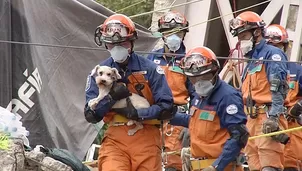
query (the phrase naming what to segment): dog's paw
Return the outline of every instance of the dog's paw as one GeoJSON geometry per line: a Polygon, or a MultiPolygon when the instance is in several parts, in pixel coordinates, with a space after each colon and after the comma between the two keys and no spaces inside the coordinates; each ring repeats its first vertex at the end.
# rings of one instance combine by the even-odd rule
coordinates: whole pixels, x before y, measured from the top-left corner
{"type": "Polygon", "coordinates": [[[128,130],[128,136],[132,136],[138,131],[136,130],[130,129],[132,130],[128,130]]]}
{"type": "Polygon", "coordinates": [[[128,126],[134,125],[134,121],[133,120],[129,120],[127,123],[127,127],[128,126]]]}
{"type": "Polygon", "coordinates": [[[88,104],[89,107],[94,110],[96,107],[99,101],[97,100],[99,99],[93,99],[89,101],[88,104]]]}

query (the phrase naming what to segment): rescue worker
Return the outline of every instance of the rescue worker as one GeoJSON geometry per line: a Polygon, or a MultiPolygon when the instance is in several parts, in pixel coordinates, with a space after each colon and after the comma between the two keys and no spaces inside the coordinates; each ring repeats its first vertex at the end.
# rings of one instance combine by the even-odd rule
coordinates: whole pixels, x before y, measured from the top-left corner
{"type": "MultiPolygon", "coordinates": [[[[169,86],[172,92],[175,105],[179,106],[178,107],[178,112],[186,114],[188,110],[187,103],[188,105],[188,98],[192,99],[193,97],[194,89],[191,83],[187,77],[183,73],[179,66],[181,59],[185,56],[176,56],[172,54],[185,54],[186,50],[185,46],[183,41],[188,30],[189,23],[183,15],[178,12],[174,11],[169,11],[158,20],[158,31],[163,34],[163,40],[165,44],[163,48],[154,51],[160,53],[169,53],[172,55],[157,55],[151,54],[147,57],[149,59],[159,66],[161,66],[165,72],[165,75],[169,86]],[[181,28],[183,30],[176,31],[181,28]]],[[[182,149],[180,148],[189,146],[188,140],[189,140],[188,136],[189,134],[188,129],[180,126],[173,126],[167,123],[166,122],[163,132],[165,136],[164,142],[166,149],[165,151],[177,151],[182,149]]],[[[182,166],[182,162],[179,155],[168,155],[165,157],[167,165],[165,165],[166,171],[181,170],[182,166]]]]}
{"type": "Polygon", "coordinates": [[[161,163],[160,134],[158,126],[161,120],[167,119],[171,118],[176,111],[173,112],[173,98],[164,75],[164,71],[149,60],[138,55],[133,52],[134,42],[137,38],[137,34],[134,23],[126,16],[121,14],[114,14],[106,19],[103,24],[96,28],[95,39],[96,44],[101,46],[103,42],[112,56],[99,64],[101,66],[108,66],[117,69],[122,78],[117,81],[125,84],[114,83],[109,94],[104,97],[98,104],[95,110],[90,109],[87,103],[92,99],[98,96],[98,89],[94,76],[89,74],[86,89],[86,96],[85,117],[88,122],[92,123],[96,123],[102,120],[110,125],[105,133],[99,153],[98,164],[99,171],[117,170],[126,171],[160,171],[162,168],[161,163]],[[127,103],[127,107],[120,110],[120,113],[116,113],[111,108],[118,100],[129,97],[132,93],[136,93],[146,98],[149,102],[151,106],[149,108],[135,109],[130,101],[127,103]],[[129,126],[126,125],[129,119],[143,122],[143,129],[139,130],[132,136],[127,135],[127,131],[135,127],[135,125],[129,126]]]}
{"type": "MultiPolygon", "coordinates": [[[[245,57],[257,60],[250,60],[245,68],[242,78],[243,82],[242,87],[242,91],[246,112],[248,115],[247,127],[251,136],[270,133],[283,129],[287,129],[287,123],[283,114],[284,112],[284,100],[288,91],[287,76],[287,58],[283,51],[273,46],[267,44],[264,38],[264,29],[265,23],[258,14],[250,11],[245,11],[230,21],[230,31],[233,36],[237,36],[239,41],[242,52],[245,57]],[[261,60],[272,60],[276,62],[267,62],[261,60]]],[[[278,134],[280,135],[269,137],[264,137],[248,141],[245,151],[247,158],[248,165],[250,170],[258,170],[269,171],[282,170],[284,165],[284,144],[286,144],[288,140],[287,134],[278,134]]]]}
{"type": "MultiPolygon", "coordinates": [[[[284,155],[285,159],[284,163],[284,171],[297,171],[301,169],[302,163],[301,165],[302,159],[302,131],[294,131],[289,133],[290,138],[290,142],[285,145],[285,151],[284,155]]],[[[301,74],[302,70],[302,66],[295,63],[288,63],[288,66],[290,73],[289,91],[287,97],[285,105],[287,108],[287,110],[293,112],[291,109],[296,103],[299,107],[299,99],[302,98],[298,96],[302,93],[302,85],[300,85],[302,80],[301,74]]],[[[266,28],[265,33],[265,37],[268,43],[283,50],[286,53],[289,45],[288,34],[285,28],[280,25],[276,24],[272,24],[266,28]]],[[[288,127],[289,129],[299,127],[299,121],[301,124],[301,120],[294,112],[292,116],[289,111],[287,115],[288,127]]]]}
{"type": "Polygon", "coordinates": [[[224,171],[242,170],[242,167],[236,163],[236,159],[239,155],[241,150],[247,143],[249,134],[245,125],[247,120],[244,109],[241,93],[231,86],[220,79],[218,75],[217,75],[220,68],[219,62],[212,50],[206,47],[196,47],[188,52],[182,62],[182,67],[185,75],[189,76],[189,78],[194,85],[197,95],[192,99],[191,104],[190,113],[187,115],[176,113],[175,117],[171,120],[171,124],[184,126],[189,128],[190,132],[190,140],[191,156],[196,159],[191,161],[193,170],[216,171],[214,170],[224,171]],[[198,164],[194,164],[194,162],[199,162],[198,164]],[[204,163],[208,163],[205,167],[204,163]]]}

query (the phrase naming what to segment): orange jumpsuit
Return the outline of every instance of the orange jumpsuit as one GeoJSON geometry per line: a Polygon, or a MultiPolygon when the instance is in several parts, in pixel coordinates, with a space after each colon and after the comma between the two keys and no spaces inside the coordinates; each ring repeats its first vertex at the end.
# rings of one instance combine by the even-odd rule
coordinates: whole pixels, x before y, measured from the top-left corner
{"type": "MultiPolygon", "coordinates": [[[[297,170],[302,168],[302,163],[301,165],[302,159],[302,131],[294,131],[287,134],[290,136],[290,140],[285,146],[285,151],[284,158],[285,156],[285,161],[284,168],[285,166],[285,171],[290,168],[293,168],[297,170]]],[[[298,97],[302,87],[299,83],[301,78],[302,67],[300,65],[293,63],[289,63],[290,76],[290,80],[289,87],[290,89],[287,96],[287,100],[285,101],[289,102],[285,104],[289,111],[301,98],[298,97]]],[[[288,122],[288,129],[298,127],[300,126],[295,119],[289,117],[288,122]]]]}
{"type": "MultiPolygon", "coordinates": [[[[130,92],[140,94],[148,100],[151,106],[145,109],[137,109],[138,117],[143,119],[143,129],[138,130],[133,136],[128,135],[128,130],[134,128],[136,125],[128,126],[125,124],[129,121],[120,115],[111,111],[111,108],[115,102],[110,100],[109,96],[105,96],[105,98],[100,101],[96,108],[95,113],[106,122],[109,126],[106,132],[99,150],[98,167],[99,171],[162,171],[160,134],[158,125],[161,123],[157,119],[162,110],[169,110],[173,104],[173,100],[171,91],[168,86],[165,78],[163,70],[152,62],[145,58],[138,56],[134,53],[132,53],[128,62],[128,67],[126,71],[122,70],[117,63],[113,62],[112,58],[109,58],[100,64],[115,68],[117,69],[122,77],[120,81],[126,84],[130,92]],[[143,89],[138,92],[136,87],[140,87],[138,84],[143,85],[143,89]]],[[[98,89],[92,75],[89,80],[90,82],[86,89],[86,103],[91,99],[98,96],[98,89]]]]}
{"type": "MultiPolygon", "coordinates": [[[[247,114],[258,114],[255,118],[249,115],[247,125],[251,137],[262,134],[262,123],[268,118],[267,113],[271,110],[272,98],[272,94],[270,90],[270,84],[268,80],[270,79],[271,75],[277,75],[283,82],[287,82],[287,67],[286,63],[278,62],[264,62],[260,59],[267,59],[279,61],[282,60],[287,60],[286,55],[278,48],[266,44],[263,38],[248,55],[252,57],[252,59],[259,59],[259,61],[250,61],[245,70],[243,77],[242,91],[244,103],[245,105],[249,106],[248,100],[252,98],[252,103],[253,109],[257,108],[258,111],[255,110],[247,112],[247,114]]],[[[284,145],[275,141],[270,137],[263,137],[248,141],[244,151],[247,156],[247,160],[250,170],[260,170],[264,167],[271,167],[283,169],[284,163],[284,145]]],[[[287,121],[282,114],[279,118],[279,125],[281,129],[287,129],[287,121]]]]}
{"type": "MultiPolygon", "coordinates": [[[[188,79],[183,73],[179,67],[179,63],[182,57],[176,57],[170,61],[168,61],[161,55],[154,55],[152,54],[148,56],[148,59],[153,61],[156,64],[160,66],[164,69],[166,78],[173,95],[174,103],[179,106],[181,106],[185,109],[188,102],[188,97],[192,98],[193,96],[194,90],[193,86],[188,79]]],[[[182,147],[181,140],[178,139],[180,133],[183,129],[183,126],[173,126],[165,122],[164,128],[165,140],[164,138],[165,143],[166,151],[179,151],[182,147]]],[[[166,168],[172,167],[178,170],[182,170],[182,161],[179,155],[169,155],[165,157],[167,159],[166,168]]],[[[185,53],[185,47],[182,45],[180,49],[176,53],[185,53]]],[[[160,53],[164,53],[164,48],[155,51],[160,53]]]]}
{"type": "Polygon", "coordinates": [[[241,166],[237,164],[236,159],[239,155],[241,150],[246,144],[248,137],[248,132],[245,126],[248,117],[245,114],[241,94],[235,89],[218,78],[212,92],[208,97],[202,99],[197,95],[191,102],[190,115],[184,115],[176,113],[175,117],[171,120],[171,124],[176,125],[182,125],[189,128],[191,133],[190,137],[191,143],[190,145],[192,157],[205,164],[197,164],[193,169],[198,171],[211,165],[216,168],[217,171],[234,171],[233,168],[237,171],[243,170],[241,166]]]}

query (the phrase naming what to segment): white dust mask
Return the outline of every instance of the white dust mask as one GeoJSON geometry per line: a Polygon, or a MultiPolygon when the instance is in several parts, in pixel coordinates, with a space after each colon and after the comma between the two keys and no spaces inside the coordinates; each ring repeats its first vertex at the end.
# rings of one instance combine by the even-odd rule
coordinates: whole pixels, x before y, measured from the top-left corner
{"type": "Polygon", "coordinates": [[[201,81],[197,81],[194,85],[196,92],[199,96],[204,96],[202,97],[208,96],[209,93],[213,90],[214,86],[211,81],[207,80],[199,80],[201,81]]]}
{"type": "Polygon", "coordinates": [[[122,46],[116,46],[110,50],[109,51],[111,55],[111,56],[115,62],[119,63],[123,63],[128,57],[129,56],[128,49],[122,46]]]}
{"type": "Polygon", "coordinates": [[[252,50],[253,46],[253,37],[252,37],[248,40],[241,40],[240,43],[240,48],[242,52],[243,55],[245,55],[252,50]]]}
{"type": "Polygon", "coordinates": [[[172,35],[166,38],[165,44],[167,45],[170,51],[175,52],[179,49],[182,41],[180,37],[175,34],[172,35]]]}

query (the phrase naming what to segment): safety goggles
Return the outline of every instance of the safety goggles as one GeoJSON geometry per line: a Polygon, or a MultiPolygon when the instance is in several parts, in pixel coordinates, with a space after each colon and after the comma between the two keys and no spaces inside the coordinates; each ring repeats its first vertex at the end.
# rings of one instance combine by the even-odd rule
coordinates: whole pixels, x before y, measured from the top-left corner
{"type": "Polygon", "coordinates": [[[281,36],[267,35],[266,34],[265,39],[269,42],[278,43],[282,41],[282,37],[281,36]]]}
{"type": "Polygon", "coordinates": [[[244,21],[240,19],[236,18],[233,19],[229,21],[229,25],[231,33],[235,36],[242,32],[253,28],[264,27],[265,25],[264,21],[258,22],[252,22],[244,21]]]}
{"type": "Polygon", "coordinates": [[[130,30],[124,25],[119,23],[110,23],[112,24],[108,24],[105,26],[101,26],[96,29],[95,34],[95,40],[97,44],[102,44],[102,42],[109,43],[115,43],[122,42],[127,40],[134,34],[130,33],[130,30]]]}
{"type": "Polygon", "coordinates": [[[212,62],[209,62],[206,57],[205,57],[200,54],[193,54],[189,56],[184,58],[181,63],[181,65],[185,75],[191,76],[195,76],[202,75],[211,71],[213,68],[212,62]]]}
{"type": "Polygon", "coordinates": [[[246,21],[240,20],[242,19],[235,18],[229,21],[229,25],[231,29],[235,30],[241,27],[243,27],[247,24],[246,21]]]}
{"type": "Polygon", "coordinates": [[[182,16],[174,13],[170,13],[166,15],[162,18],[162,22],[165,23],[173,23],[173,22],[177,24],[184,24],[185,22],[185,18],[182,16]]]}

